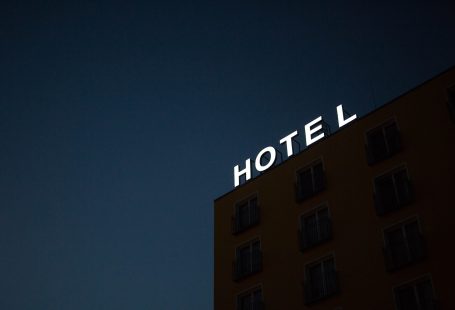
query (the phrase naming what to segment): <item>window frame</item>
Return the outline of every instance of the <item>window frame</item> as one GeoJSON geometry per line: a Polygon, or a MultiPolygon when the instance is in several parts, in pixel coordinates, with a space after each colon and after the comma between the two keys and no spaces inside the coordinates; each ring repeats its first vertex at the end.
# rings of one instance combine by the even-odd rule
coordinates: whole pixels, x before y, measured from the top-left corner
{"type": "Polygon", "coordinates": [[[424,240],[420,217],[418,215],[414,215],[388,226],[384,227],[382,231],[383,233],[383,249],[385,262],[387,271],[394,271],[415,263],[420,261],[426,257],[427,250],[426,252],[425,238],[424,240]],[[400,264],[396,264],[396,262],[394,262],[392,257],[388,257],[388,249],[392,252],[388,234],[398,230],[399,230],[403,238],[406,251],[407,258],[405,262],[400,264]],[[419,246],[422,253],[421,256],[413,257],[410,245],[410,240],[415,237],[418,237],[419,246]],[[412,237],[408,235],[407,229],[407,225],[416,223],[418,228],[417,235],[412,237]]]}
{"type": "MultiPolygon", "coordinates": [[[[398,310],[402,310],[401,306],[400,306],[398,297],[397,292],[397,290],[411,286],[413,287],[414,295],[414,297],[417,297],[417,301],[419,305],[419,308],[420,308],[420,304],[419,297],[416,293],[416,290],[417,284],[422,283],[428,280],[430,284],[432,289],[432,302],[434,306],[434,309],[438,309],[437,305],[438,305],[436,293],[432,276],[430,273],[427,273],[422,275],[398,284],[392,287],[392,292],[394,301],[395,309],[398,310]]],[[[425,310],[425,309],[418,309],[421,310],[425,310]]]]}
{"type": "Polygon", "coordinates": [[[365,149],[368,165],[371,166],[390,158],[401,151],[403,147],[401,131],[395,114],[384,121],[373,127],[371,127],[364,132],[365,149]],[[385,144],[386,148],[386,152],[383,157],[377,157],[372,153],[370,145],[370,135],[377,130],[381,130],[383,140],[385,144]],[[389,142],[386,136],[385,129],[387,126],[393,124],[395,124],[398,135],[399,145],[396,150],[391,150],[390,147],[389,142]]]}
{"type": "MultiPolygon", "coordinates": [[[[235,299],[235,309],[238,310],[242,310],[240,306],[240,299],[243,297],[248,296],[252,296],[253,293],[259,290],[261,293],[260,309],[257,310],[260,310],[264,308],[264,294],[263,287],[262,283],[259,283],[236,294],[235,299]]],[[[252,309],[255,310],[257,309],[252,309]]]]}
{"type": "Polygon", "coordinates": [[[231,233],[235,235],[243,232],[259,224],[260,222],[261,216],[259,198],[258,191],[251,194],[234,203],[233,208],[233,214],[234,214],[231,218],[231,233]],[[246,203],[248,204],[248,215],[249,219],[247,224],[243,226],[240,222],[240,207],[246,203]],[[252,217],[252,213],[251,201],[255,199],[256,201],[256,218],[252,217]]]}
{"type": "Polygon", "coordinates": [[[334,252],[331,252],[309,262],[304,265],[304,305],[310,305],[326,299],[338,294],[340,291],[340,285],[336,261],[336,257],[334,252]],[[333,260],[333,271],[335,287],[333,291],[328,291],[327,284],[327,277],[323,276],[322,280],[324,288],[325,293],[315,299],[313,296],[308,296],[308,292],[311,288],[311,284],[308,286],[311,282],[311,278],[309,274],[309,269],[315,266],[321,265],[323,270],[322,274],[326,275],[324,274],[328,271],[324,271],[324,262],[328,261],[333,260]]]}
{"type": "Polygon", "coordinates": [[[299,248],[302,253],[312,248],[329,241],[333,238],[332,217],[328,202],[326,201],[306,211],[301,213],[300,213],[298,217],[298,225],[299,229],[298,232],[299,248]],[[316,214],[317,222],[318,240],[314,243],[304,247],[304,242],[303,240],[305,232],[304,223],[304,219],[308,217],[314,215],[312,214],[316,214]],[[319,219],[319,212],[326,209],[328,214],[327,218],[329,223],[329,228],[328,237],[324,238],[321,238],[321,225],[319,219]]]}
{"type": "Polygon", "coordinates": [[[372,178],[373,188],[373,198],[375,210],[377,215],[380,216],[394,212],[412,203],[415,199],[414,194],[414,190],[408,167],[406,162],[397,165],[390,169],[389,169],[382,173],[377,175],[372,178]],[[383,206],[383,202],[380,202],[381,197],[378,192],[378,186],[377,181],[387,177],[392,177],[393,188],[394,192],[394,198],[397,204],[393,206],[390,206],[387,208],[383,206]],[[400,201],[400,196],[396,179],[395,175],[401,171],[405,171],[405,175],[406,177],[404,185],[406,190],[408,192],[406,201],[400,201]]]}
{"type": "Polygon", "coordinates": [[[297,203],[300,203],[313,197],[326,190],[327,186],[326,167],[322,156],[313,160],[309,163],[299,168],[295,172],[295,198],[297,203]],[[301,174],[309,170],[310,170],[311,176],[311,180],[312,188],[310,193],[303,196],[302,189],[301,174]],[[321,164],[322,168],[322,183],[320,188],[316,188],[316,180],[314,171],[314,167],[321,164]]]}
{"type": "Polygon", "coordinates": [[[263,262],[262,245],[262,239],[258,236],[252,238],[245,242],[243,242],[235,246],[234,252],[233,271],[233,280],[236,282],[255,274],[261,272],[263,268],[262,266],[263,262]],[[250,251],[250,265],[248,270],[242,272],[243,268],[242,263],[240,263],[241,259],[240,251],[248,247],[250,251]],[[257,242],[259,243],[259,247],[257,253],[258,257],[255,259],[256,252],[253,251],[253,244],[257,242]],[[256,261],[257,267],[255,264],[256,261]]]}

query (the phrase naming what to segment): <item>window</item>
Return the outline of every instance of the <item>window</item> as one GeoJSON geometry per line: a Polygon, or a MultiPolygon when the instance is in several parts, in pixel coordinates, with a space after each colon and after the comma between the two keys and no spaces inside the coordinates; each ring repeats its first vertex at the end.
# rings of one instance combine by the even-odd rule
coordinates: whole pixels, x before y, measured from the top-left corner
{"type": "Polygon", "coordinates": [[[239,280],[245,277],[258,272],[262,270],[262,253],[260,247],[260,240],[255,240],[241,246],[236,249],[236,259],[234,263],[234,280],[239,280]]]}
{"type": "Polygon", "coordinates": [[[397,306],[397,310],[434,310],[438,309],[436,299],[435,301],[434,295],[433,288],[429,277],[424,277],[410,283],[399,287],[394,289],[395,299],[397,306]]]}
{"type": "Polygon", "coordinates": [[[296,200],[299,202],[311,197],[325,189],[325,176],[321,160],[313,165],[297,172],[296,196],[296,200]]]}
{"type": "Polygon", "coordinates": [[[413,221],[403,223],[384,232],[385,238],[385,244],[384,253],[387,270],[392,271],[420,260],[425,257],[425,250],[423,240],[417,220],[411,220],[413,221]]]}
{"type": "Polygon", "coordinates": [[[394,121],[390,121],[379,127],[369,131],[367,134],[367,144],[366,149],[368,164],[372,165],[373,164],[383,160],[390,157],[400,151],[401,147],[401,143],[400,134],[397,125],[394,121]]]}
{"type": "Polygon", "coordinates": [[[455,85],[454,85],[447,90],[448,98],[448,102],[447,102],[450,115],[453,122],[455,122],[455,85]]]}
{"type": "Polygon", "coordinates": [[[263,305],[263,301],[262,292],[261,288],[256,288],[254,289],[249,291],[249,292],[239,295],[237,299],[237,310],[260,310],[264,309],[263,305]]]}
{"type": "Polygon", "coordinates": [[[259,223],[260,216],[259,209],[256,195],[236,205],[235,210],[235,215],[232,220],[232,231],[234,234],[239,233],[250,227],[255,225],[259,223]]]}
{"type": "Polygon", "coordinates": [[[389,212],[400,208],[403,206],[412,202],[413,197],[413,193],[407,173],[406,169],[405,167],[401,167],[385,175],[378,177],[374,180],[375,190],[375,194],[374,196],[376,212],[379,216],[389,212]]]}
{"type": "Polygon", "coordinates": [[[339,292],[339,288],[337,275],[335,269],[333,256],[331,256],[312,264],[308,265],[305,269],[305,280],[304,284],[305,298],[305,304],[310,304],[326,298],[339,292]]]}
{"type": "Polygon", "coordinates": [[[328,240],[332,237],[331,220],[330,222],[329,212],[327,207],[322,207],[313,212],[306,214],[301,217],[301,230],[299,231],[300,247],[302,251],[328,240]]]}

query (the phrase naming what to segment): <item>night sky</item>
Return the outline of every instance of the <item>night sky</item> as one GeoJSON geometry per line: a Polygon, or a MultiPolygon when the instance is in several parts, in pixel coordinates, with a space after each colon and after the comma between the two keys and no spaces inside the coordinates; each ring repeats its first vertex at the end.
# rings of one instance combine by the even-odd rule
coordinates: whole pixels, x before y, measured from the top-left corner
{"type": "Polygon", "coordinates": [[[340,104],[359,117],[455,64],[455,5],[453,1],[332,1],[2,1],[0,5],[0,308],[5,310],[176,309],[213,309],[213,200],[233,188],[233,168],[269,145],[280,147],[278,140],[297,129],[302,133],[298,139],[304,145],[303,129],[305,124],[320,115],[336,130],[336,106],[340,104]]]}

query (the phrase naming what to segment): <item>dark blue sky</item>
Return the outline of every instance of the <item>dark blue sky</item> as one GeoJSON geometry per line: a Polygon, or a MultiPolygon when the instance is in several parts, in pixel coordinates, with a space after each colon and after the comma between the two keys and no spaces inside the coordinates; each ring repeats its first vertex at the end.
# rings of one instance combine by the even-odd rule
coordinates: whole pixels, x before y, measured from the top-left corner
{"type": "Polygon", "coordinates": [[[1,1],[0,11],[0,308],[12,310],[149,309],[212,309],[213,245],[213,199],[233,188],[232,168],[268,145],[278,145],[279,139],[321,114],[335,129],[335,106],[341,103],[351,112],[361,116],[419,83],[455,64],[455,6],[452,1],[375,1],[228,1],[1,1]]]}

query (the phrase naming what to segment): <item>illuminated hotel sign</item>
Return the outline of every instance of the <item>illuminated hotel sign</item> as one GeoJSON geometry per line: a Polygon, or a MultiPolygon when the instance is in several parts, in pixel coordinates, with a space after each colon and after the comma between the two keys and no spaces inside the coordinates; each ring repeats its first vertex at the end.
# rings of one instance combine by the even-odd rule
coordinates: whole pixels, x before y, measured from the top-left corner
{"type": "MultiPolygon", "coordinates": [[[[306,147],[326,136],[323,130],[323,121],[321,115],[305,125],[304,130],[305,131],[306,147]]],[[[274,165],[276,161],[276,149],[272,146],[268,146],[260,151],[257,155],[254,163],[255,169],[259,172],[265,171],[274,165]],[[263,159],[266,159],[267,163],[263,164],[263,159]]],[[[245,168],[241,170],[238,164],[234,168],[234,186],[236,187],[240,185],[240,178],[243,174],[245,177],[245,182],[252,178],[252,171],[251,160],[249,157],[245,162],[245,168]]],[[[294,137],[298,136],[298,132],[297,130],[282,138],[279,142],[281,144],[285,144],[288,158],[293,155],[293,146],[292,142],[294,137]]],[[[353,115],[345,119],[345,113],[341,104],[335,109],[337,110],[338,124],[339,128],[356,119],[356,114],[353,115]]]]}

